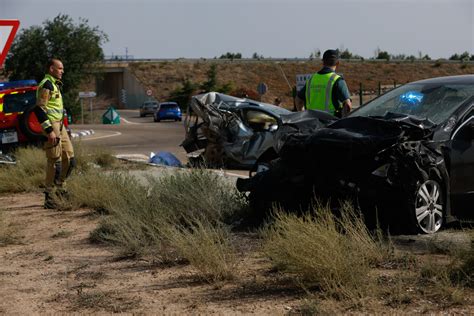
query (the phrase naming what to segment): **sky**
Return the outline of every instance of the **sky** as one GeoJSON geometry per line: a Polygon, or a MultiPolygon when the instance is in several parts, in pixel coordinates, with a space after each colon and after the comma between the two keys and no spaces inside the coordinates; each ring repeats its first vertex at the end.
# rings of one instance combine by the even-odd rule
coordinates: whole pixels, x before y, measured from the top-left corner
{"type": "Polygon", "coordinates": [[[20,30],[36,25],[40,25],[47,19],[52,19],[60,13],[70,15],[77,23],[79,18],[86,18],[91,26],[97,26],[108,35],[108,41],[103,46],[105,55],[130,55],[136,58],[212,58],[228,52],[241,53],[243,57],[251,57],[254,52],[265,57],[282,58],[307,58],[314,51],[332,48],[347,49],[351,52],[367,58],[373,57],[377,48],[394,55],[401,54],[419,56],[420,52],[434,58],[449,58],[452,54],[467,51],[474,55],[474,0],[337,0],[331,1],[311,0],[104,0],[0,0],[0,19],[20,19],[20,30]]]}

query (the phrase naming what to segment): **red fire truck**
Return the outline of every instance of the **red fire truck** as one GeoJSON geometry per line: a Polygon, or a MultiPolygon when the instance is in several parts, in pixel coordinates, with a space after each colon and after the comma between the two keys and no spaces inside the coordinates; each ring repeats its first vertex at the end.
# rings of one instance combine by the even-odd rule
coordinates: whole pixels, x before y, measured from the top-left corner
{"type": "MultiPolygon", "coordinates": [[[[3,152],[7,151],[19,145],[26,144],[32,144],[30,145],[40,144],[45,140],[45,136],[34,112],[34,108],[36,103],[36,98],[37,82],[34,80],[20,80],[22,81],[4,82],[0,82],[0,147],[3,152]]],[[[65,127],[69,126],[66,113],[64,119],[65,127]]]]}

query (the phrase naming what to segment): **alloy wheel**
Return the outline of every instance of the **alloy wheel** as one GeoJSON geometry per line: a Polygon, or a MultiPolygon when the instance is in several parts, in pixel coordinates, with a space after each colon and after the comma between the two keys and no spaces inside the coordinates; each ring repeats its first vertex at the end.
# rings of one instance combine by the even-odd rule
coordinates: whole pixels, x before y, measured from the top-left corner
{"type": "Polygon", "coordinates": [[[419,228],[424,232],[429,234],[437,232],[441,228],[443,220],[443,206],[441,186],[436,181],[430,180],[426,180],[419,188],[416,195],[415,213],[419,228]]]}

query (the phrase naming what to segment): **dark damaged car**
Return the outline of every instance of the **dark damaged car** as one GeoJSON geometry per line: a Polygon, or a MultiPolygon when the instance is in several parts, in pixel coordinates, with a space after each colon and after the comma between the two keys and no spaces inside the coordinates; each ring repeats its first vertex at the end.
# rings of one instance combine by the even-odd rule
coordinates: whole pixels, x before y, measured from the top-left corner
{"type": "Polygon", "coordinates": [[[192,165],[204,165],[212,167],[221,167],[250,169],[258,160],[269,161],[277,157],[274,147],[276,131],[281,123],[281,116],[292,113],[283,108],[244,98],[238,98],[220,93],[211,92],[193,96],[187,111],[184,123],[186,131],[186,137],[181,145],[189,155],[189,160],[192,165]]]}
{"type": "Polygon", "coordinates": [[[374,226],[377,222],[393,231],[416,233],[434,233],[447,223],[459,218],[474,219],[474,75],[466,75],[423,80],[401,86],[371,101],[345,118],[324,125],[317,119],[312,124],[302,124],[305,130],[296,126],[285,135],[278,159],[272,161],[269,170],[258,173],[250,179],[239,179],[237,185],[240,191],[250,192],[250,199],[256,212],[263,212],[276,203],[289,210],[304,210],[308,208],[315,195],[336,207],[337,201],[351,200],[362,210],[369,226],[374,226]]]}

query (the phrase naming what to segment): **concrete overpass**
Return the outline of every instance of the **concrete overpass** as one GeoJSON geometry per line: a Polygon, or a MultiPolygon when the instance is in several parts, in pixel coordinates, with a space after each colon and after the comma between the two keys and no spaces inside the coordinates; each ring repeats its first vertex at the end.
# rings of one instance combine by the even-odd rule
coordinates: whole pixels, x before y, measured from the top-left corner
{"type": "Polygon", "coordinates": [[[96,78],[96,90],[98,95],[104,95],[110,98],[115,99],[119,108],[137,108],[145,101],[151,99],[146,94],[146,89],[139,80],[133,74],[129,69],[129,62],[106,62],[100,66],[99,74],[96,78]]]}

